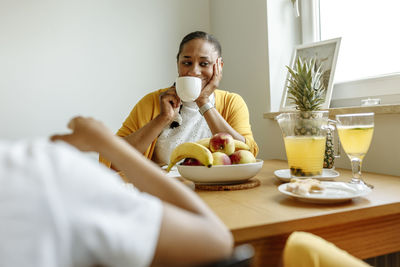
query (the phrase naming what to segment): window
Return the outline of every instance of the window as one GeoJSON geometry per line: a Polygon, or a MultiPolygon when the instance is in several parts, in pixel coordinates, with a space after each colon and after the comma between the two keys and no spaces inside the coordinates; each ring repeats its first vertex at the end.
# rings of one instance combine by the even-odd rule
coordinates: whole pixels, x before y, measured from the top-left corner
{"type": "Polygon", "coordinates": [[[399,17],[400,4],[400,0],[334,0],[320,0],[320,40],[330,39],[341,36],[342,40],[340,52],[340,61],[335,76],[337,82],[358,79],[391,73],[400,72],[400,36],[397,28],[400,24],[400,15],[399,17]]]}
{"type": "Polygon", "coordinates": [[[369,97],[379,97],[382,104],[400,104],[400,36],[397,29],[400,24],[400,17],[397,13],[400,9],[400,0],[311,0],[302,2],[302,12],[303,42],[307,42],[331,39],[338,37],[342,37],[335,77],[335,84],[332,99],[331,106],[360,106],[360,100],[369,97]]]}

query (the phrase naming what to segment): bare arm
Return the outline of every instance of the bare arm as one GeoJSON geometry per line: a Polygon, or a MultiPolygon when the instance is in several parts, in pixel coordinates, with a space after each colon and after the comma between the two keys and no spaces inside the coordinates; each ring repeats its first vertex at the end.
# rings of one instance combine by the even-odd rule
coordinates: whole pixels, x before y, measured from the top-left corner
{"type": "Polygon", "coordinates": [[[96,151],[113,161],[116,167],[123,171],[130,181],[140,190],[151,194],[161,199],[164,203],[164,213],[158,243],[152,265],[166,266],[191,265],[218,259],[228,256],[232,249],[232,237],[229,231],[224,225],[202,201],[196,194],[183,184],[174,179],[167,178],[162,170],[156,165],[143,157],[143,155],[134,149],[122,139],[116,136],[99,122],[91,119],[79,117],[72,120],[68,126],[73,130],[73,134],[52,136],[52,140],[63,140],[83,151],[96,151]]]}
{"type": "Polygon", "coordinates": [[[165,127],[170,124],[179,110],[179,107],[181,102],[175,91],[175,87],[171,87],[160,96],[160,114],[144,126],[131,134],[123,138],[126,139],[125,140],[143,154],[147,149],[152,142],[157,138],[165,127]]]}
{"type": "MultiPolygon", "coordinates": [[[[245,142],[245,138],[240,134],[233,128],[232,128],[215,108],[212,108],[204,113],[204,117],[212,133],[215,134],[221,132],[229,133],[235,139],[240,141],[245,142]]],[[[199,108],[205,104],[209,102],[209,97],[214,91],[217,87],[222,77],[222,59],[219,57],[213,67],[213,75],[211,79],[201,92],[200,96],[196,99],[196,103],[199,108]]]]}
{"type": "Polygon", "coordinates": [[[240,141],[245,142],[245,138],[240,134],[226,122],[226,121],[221,115],[215,108],[210,109],[204,113],[204,117],[206,120],[213,135],[214,134],[221,132],[229,133],[235,139],[240,141]]]}
{"type": "MultiPolygon", "coordinates": [[[[143,154],[154,140],[157,138],[165,126],[169,124],[169,119],[159,115],[152,120],[143,127],[139,129],[131,134],[123,138],[128,142],[128,143],[134,147],[143,154]]],[[[115,165],[114,163],[113,161],[113,165],[115,165]]]]}

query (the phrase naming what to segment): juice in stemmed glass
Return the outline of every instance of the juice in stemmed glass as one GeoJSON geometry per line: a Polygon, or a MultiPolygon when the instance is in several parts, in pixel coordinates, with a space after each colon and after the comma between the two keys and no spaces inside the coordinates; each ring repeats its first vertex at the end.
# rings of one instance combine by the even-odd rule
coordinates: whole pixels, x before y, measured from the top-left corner
{"type": "MultiPolygon", "coordinates": [[[[350,114],[336,115],[338,135],[343,148],[351,161],[353,176],[350,183],[361,185],[368,185],[362,180],[361,168],[362,162],[370,146],[374,129],[374,113],[362,113],[358,114],[350,114]]],[[[373,186],[369,185],[367,186],[371,187],[373,186]]]]}

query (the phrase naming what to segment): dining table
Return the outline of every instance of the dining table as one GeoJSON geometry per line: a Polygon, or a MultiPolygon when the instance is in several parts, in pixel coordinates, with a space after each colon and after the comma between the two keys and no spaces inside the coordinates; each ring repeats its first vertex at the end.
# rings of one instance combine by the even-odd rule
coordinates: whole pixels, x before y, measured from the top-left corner
{"type": "MultiPolygon", "coordinates": [[[[255,255],[253,261],[253,266],[277,266],[281,265],[282,253],[288,236],[295,231],[303,231],[315,234],[334,244],[338,247],[361,259],[365,259],[394,252],[400,251],[400,177],[367,172],[363,172],[364,179],[369,183],[374,185],[373,191],[364,196],[337,203],[312,203],[304,202],[281,193],[278,188],[283,182],[274,175],[275,170],[281,170],[289,168],[287,162],[282,160],[265,160],[262,168],[253,179],[257,179],[261,182],[259,186],[248,189],[223,191],[203,190],[195,190],[202,199],[219,217],[231,231],[236,245],[249,244],[254,247],[255,255]]],[[[333,180],[345,182],[350,180],[351,171],[346,169],[335,169],[340,175],[333,180]]]]}

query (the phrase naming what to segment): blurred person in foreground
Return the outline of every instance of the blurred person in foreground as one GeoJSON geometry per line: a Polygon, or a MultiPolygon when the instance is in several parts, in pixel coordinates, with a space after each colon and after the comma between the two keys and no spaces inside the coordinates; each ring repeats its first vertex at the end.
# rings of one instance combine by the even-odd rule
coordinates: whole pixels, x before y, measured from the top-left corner
{"type": "Polygon", "coordinates": [[[78,117],[71,120],[68,127],[72,130],[71,134],[51,136],[51,140],[65,142],[51,142],[47,140],[8,142],[0,141],[0,266],[36,266],[40,267],[85,266],[195,266],[202,263],[218,260],[230,256],[233,243],[231,233],[193,191],[177,180],[168,178],[159,167],[147,159],[124,140],[116,136],[100,122],[89,118],[78,117]],[[82,155],[77,149],[84,151],[94,151],[109,157],[117,167],[122,170],[135,188],[128,188],[115,173],[82,155]]]}
{"type": "MultiPolygon", "coordinates": [[[[231,233],[193,191],[179,181],[167,177],[157,165],[147,159],[124,140],[116,136],[100,122],[90,118],[76,117],[67,126],[72,130],[71,134],[51,136],[51,140],[65,142],[50,142],[46,140],[20,141],[12,142],[0,141],[0,266],[36,267],[103,266],[195,266],[229,257],[232,252],[233,241],[231,233]],[[136,188],[128,188],[115,173],[85,157],[76,148],[83,151],[93,151],[107,155],[119,169],[125,172],[126,177],[136,188]]],[[[324,267],[345,266],[364,267],[368,265],[323,239],[308,233],[294,232],[288,239],[283,255],[283,267],[324,267]]]]}

